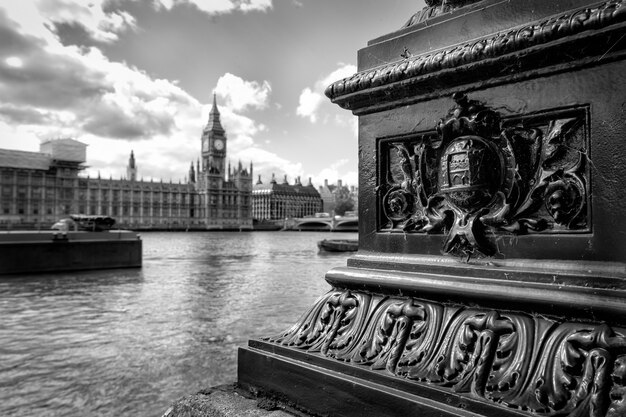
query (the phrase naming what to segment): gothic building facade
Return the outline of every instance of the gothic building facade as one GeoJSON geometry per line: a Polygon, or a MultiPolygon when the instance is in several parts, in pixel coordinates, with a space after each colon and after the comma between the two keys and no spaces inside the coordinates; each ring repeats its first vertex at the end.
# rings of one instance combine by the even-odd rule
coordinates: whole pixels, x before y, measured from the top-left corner
{"type": "Polygon", "coordinates": [[[135,229],[183,230],[196,229],[250,229],[252,225],[251,215],[252,165],[245,169],[240,163],[234,169],[226,168],[226,134],[221,124],[219,111],[214,98],[213,107],[201,137],[201,151],[202,165],[198,160],[195,169],[192,162],[187,181],[179,183],[137,180],[138,167],[132,150],[127,166],[126,178],[116,180],[81,175],[86,159],[86,145],[73,139],[60,139],[41,143],[40,152],[30,152],[0,149],[0,228],[46,229],[61,218],[74,214],[110,216],[115,218],[119,227],[135,229]]]}

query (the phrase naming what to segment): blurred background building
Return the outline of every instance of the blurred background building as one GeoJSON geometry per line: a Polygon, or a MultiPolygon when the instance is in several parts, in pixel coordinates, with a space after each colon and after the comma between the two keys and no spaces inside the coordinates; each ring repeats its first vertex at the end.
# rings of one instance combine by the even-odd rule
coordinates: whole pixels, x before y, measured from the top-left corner
{"type": "Polygon", "coordinates": [[[348,212],[352,213],[358,211],[358,188],[354,186],[350,187],[343,185],[342,180],[338,180],[336,185],[334,184],[329,184],[327,178],[322,186],[319,187],[319,193],[323,201],[323,207],[322,211],[328,213],[332,213],[343,216],[348,212]]]}
{"type": "Polygon", "coordinates": [[[310,177],[307,185],[302,185],[300,177],[296,178],[294,184],[289,184],[286,174],[281,184],[276,181],[273,173],[271,179],[268,183],[263,183],[260,175],[252,191],[252,218],[259,221],[281,221],[287,218],[302,217],[312,216],[322,211],[323,204],[320,195],[313,185],[310,177]]]}

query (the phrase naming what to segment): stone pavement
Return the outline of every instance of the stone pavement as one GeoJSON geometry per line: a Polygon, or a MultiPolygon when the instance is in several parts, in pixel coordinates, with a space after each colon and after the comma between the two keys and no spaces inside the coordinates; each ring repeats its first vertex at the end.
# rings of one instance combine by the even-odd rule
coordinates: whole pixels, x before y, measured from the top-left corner
{"type": "Polygon", "coordinates": [[[303,414],[293,414],[282,409],[280,404],[270,400],[248,398],[232,384],[215,387],[182,398],[176,401],[161,417],[284,417],[303,416],[303,414]]]}

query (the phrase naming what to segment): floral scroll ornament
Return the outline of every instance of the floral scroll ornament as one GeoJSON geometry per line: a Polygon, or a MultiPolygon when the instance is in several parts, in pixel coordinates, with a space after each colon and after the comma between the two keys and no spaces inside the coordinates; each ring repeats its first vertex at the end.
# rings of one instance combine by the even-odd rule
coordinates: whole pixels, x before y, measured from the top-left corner
{"type": "Polygon", "coordinates": [[[397,154],[395,169],[401,173],[402,181],[389,181],[383,188],[382,209],[391,229],[399,229],[405,232],[446,233],[442,252],[467,257],[497,255],[493,237],[497,233],[525,234],[550,230],[583,229],[586,225],[586,180],[581,173],[585,161],[581,135],[583,122],[581,117],[567,117],[551,119],[545,129],[522,126],[505,126],[498,113],[458,92],[453,97],[456,104],[447,117],[439,121],[436,127],[437,135],[425,136],[422,141],[392,143],[392,148],[397,154]]]}
{"type": "MultiPolygon", "coordinates": [[[[538,314],[527,314],[438,303],[406,297],[333,289],[317,301],[301,320],[285,332],[266,341],[349,364],[349,374],[360,368],[386,376],[433,386],[456,395],[498,405],[520,416],[549,417],[626,417],[626,328],[609,326],[605,323],[594,323],[548,318],[538,314]]],[[[335,370],[334,365],[319,365],[335,370]]]]}

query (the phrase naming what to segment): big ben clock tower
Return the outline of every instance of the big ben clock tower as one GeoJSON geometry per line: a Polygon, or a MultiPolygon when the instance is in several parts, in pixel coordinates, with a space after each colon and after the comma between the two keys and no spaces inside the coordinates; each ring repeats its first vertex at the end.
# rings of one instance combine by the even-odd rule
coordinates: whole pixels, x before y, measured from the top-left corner
{"type": "Polygon", "coordinates": [[[213,99],[213,105],[209,115],[209,120],[202,133],[202,152],[203,170],[211,175],[218,175],[222,178],[225,178],[226,137],[225,132],[220,121],[220,114],[217,107],[215,93],[213,99]]]}
{"type": "Polygon", "coordinates": [[[232,171],[230,165],[226,168],[227,137],[220,121],[220,115],[214,94],[213,103],[208,122],[202,132],[201,138],[202,154],[202,162],[199,168],[194,186],[198,194],[198,218],[207,229],[220,230],[228,229],[232,230],[252,229],[251,208],[252,174],[252,164],[249,171],[240,164],[232,171]]]}

